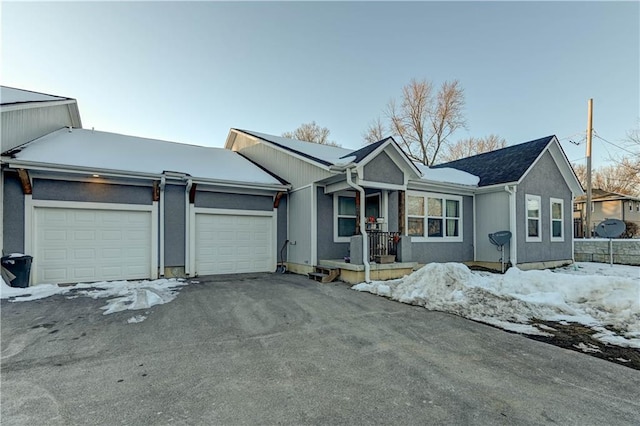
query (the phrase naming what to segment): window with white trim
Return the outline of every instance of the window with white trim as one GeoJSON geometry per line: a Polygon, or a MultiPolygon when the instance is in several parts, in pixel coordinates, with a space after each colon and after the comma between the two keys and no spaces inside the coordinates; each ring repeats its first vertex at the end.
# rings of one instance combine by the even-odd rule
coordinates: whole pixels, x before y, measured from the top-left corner
{"type": "Polygon", "coordinates": [[[356,210],[355,197],[335,194],[334,197],[334,242],[349,242],[351,236],[355,235],[356,225],[356,210]]]}
{"type": "Polygon", "coordinates": [[[530,242],[538,242],[542,241],[541,232],[541,197],[539,196],[526,194],[526,228],[527,232],[525,241],[530,242]]]}
{"type": "Polygon", "coordinates": [[[550,224],[551,222],[550,233],[551,231],[550,237],[551,241],[558,241],[556,242],[564,241],[564,223],[563,219],[564,211],[564,200],[554,198],[550,198],[550,224]]]}
{"type": "Polygon", "coordinates": [[[427,240],[440,241],[462,241],[462,197],[449,195],[422,193],[409,193],[407,196],[407,225],[408,235],[418,238],[421,237],[427,240]]]}

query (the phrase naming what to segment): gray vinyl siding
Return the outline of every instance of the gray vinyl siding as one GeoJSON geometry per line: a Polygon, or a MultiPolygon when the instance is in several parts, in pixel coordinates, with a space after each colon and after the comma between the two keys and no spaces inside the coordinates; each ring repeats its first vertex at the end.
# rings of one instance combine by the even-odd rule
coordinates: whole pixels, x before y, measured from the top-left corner
{"type": "Polygon", "coordinates": [[[294,189],[316,182],[333,175],[333,174],[321,168],[283,152],[243,134],[238,134],[234,142],[238,152],[290,183],[294,189]]]}
{"type": "Polygon", "coordinates": [[[24,253],[24,197],[20,180],[17,173],[5,173],[4,178],[3,203],[3,247],[4,253],[24,253]]]}
{"type": "Polygon", "coordinates": [[[461,262],[473,260],[473,198],[470,196],[463,196],[463,242],[412,242],[412,253],[413,261],[420,263],[443,262],[461,262]]]}
{"type": "Polygon", "coordinates": [[[164,231],[165,251],[165,267],[180,267],[185,265],[185,195],[185,185],[168,185],[165,186],[164,201],[164,215],[165,227],[164,231]]]}
{"type": "Polygon", "coordinates": [[[197,191],[195,199],[195,207],[225,209],[244,210],[273,211],[273,196],[265,196],[245,194],[226,193],[203,191],[197,191]]]}
{"type": "Polygon", "coordinates": [[[572,195],[552,157],[549,153],[545,152],[517,189],[517,211],[518,254],[517,263],[523,263],[573,259],[572,246],[573,231],[572,218],[572,195]],[[541,196],[541,242],[526,242],[526,194],[541,196]],[[564,242],[550,242],[550,198],[556,198],[564,200],[563,222],[564,226],[564,242]]]}
{"type": "MultiPolygon", "coordinates": [[[[487,235],[499,231],[510,231],[509,198],[509,194],[503,190],[498,192],[476,195],[475,199],[476,203],[476,260],[484,262],[498,262],[501,256],[495,245],[492,245],[487,235]]],[[[505,260],[507,260],[510,252],[509,244],[507,244],[504,251],[505,255],[505,260]]]]}
{"type": "Polygon", "coordinates": [[[317,244],[317,254],[319,260],[341,259],[349,255],[349,251],[350,243],[338,243],[334,242],[334,219],[333,194],[324,194],[323,188],[317,188],[317,244]]]}
{"type": "Polygon", "coordinates": [[[69,181],[45,179],[33,179],[33,200],[44,200],[87,202],[110,203],[145,205],[152,205],[152,189],[149,181],[149,186],[139,186],[115,184],[109,184],[73,181],[69,181]]]}
{"type": "Polygon", "coordinates": [[[311,266],[311,235],[312,231],[311,224],[312,213],[311,209],[312,197],[312,186],[293,192],[289,194],[289,236],[290,244],[288,247],[288,261],[294,263],[311,266]]]}
{"type": "Polygon", "coordinates": [[[1,148],[3,152],[30,141],[67,126],[72,126],[72,119],[70,114],[68,105],[64,105],[47,106],[1,112],[2,120],[2,144],[1,148]]]}
{"type": "Polygon", "coordinates": [[[363,171],[364,179],[368,181],[402,185],[404,182],[404,174],[402,170],[398,168],[391,158],[384,152],[382,152],[374,158],[365,166],[363,171]]]}

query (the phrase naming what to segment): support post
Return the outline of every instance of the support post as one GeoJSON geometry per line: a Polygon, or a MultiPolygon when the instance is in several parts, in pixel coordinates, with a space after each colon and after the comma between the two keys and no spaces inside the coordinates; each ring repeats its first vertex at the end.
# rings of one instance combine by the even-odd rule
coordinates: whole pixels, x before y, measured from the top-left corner
{"type": "Polygon", "coordinates": [[[405,191],[398,191],[398,230],[400,235],[405,235],[405,191]]]}

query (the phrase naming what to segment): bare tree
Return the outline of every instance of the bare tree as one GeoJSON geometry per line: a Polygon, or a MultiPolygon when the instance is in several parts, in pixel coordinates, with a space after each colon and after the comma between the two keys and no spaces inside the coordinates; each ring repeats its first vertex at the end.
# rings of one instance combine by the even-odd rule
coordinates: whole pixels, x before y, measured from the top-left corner
{"type": "Polygon", "coordinates": [[[477,138],[473,137],[460,140],[454,144],[449,146],[446,151],[442,156],[443,162],[453,161],[459,159],[468,157],[482,153],[496,150],[505,147],[507,142],[504,138],[494,134],[487,135],[489,136],[477,138]]]}
{"type": "Polygon", "coordinates": [[[328,139],[330,132],[328,128],[317,125],[315,121],[308,123],[304,123],[296,129],[290,132],[285,132],[281,135],[286,138],[294,139],[332,146],[341,146],[335,142],[328,139]]]}
{"type": "Polygon", "coordinates": [[[370,143],[374,143],[379,141],[385,138],[385,134],[387,134],[386,128],[379,117],[372,121],[369,126],[365,132],[363,132],[362,136],[365,142],[370,143]]]}
{"type": "Polygon", "coordinates": [[[627,139],[626,141],[629,148],[629,152],[633,153],[634,152],[625,164],[621,162],[621,166],[631,170],[629,171],[633,172],[634,171],[638,174],[640,174],[640,120],[639,118],[637,128],[630,130],[627,134],[627,139]]]}
{"type": "Polygon", "coordinates": [[[587,169],[585,164],[572,164],[572,166],[578,180],[584,189],[586,190],[587,175],[586,171],[587,169]]]}
{"type": "MultiPolygon", "coordinates": [[[[640,174],[636,170],[631,159],[625,157],[621,159],[619,164],[610,165],[601,167],[592,171],[592,188],[597,188],[605,191],[634,196],[640,196],[640,174]]],[[[582,164],[578,165],[573,165],[574,170],[582,186],[586,189],[586,166],[582,164]]]]}
{"type": "MultiPolygon", "coordinates": [[[[450,135],[458,129],[466,127],[466,121],[463,114],[464,102],[464,92],[457,80],[443,83],[435,95],[432,82],[424,80],[420,81],[413,79],[402,88],[402,95],[398,102],[392,99],[387,105],[384,112],[388,120],[388,126],[391,133],[410,157],[427,165],[434,164],[450,135]]],[[[368,143],[380,134],[376,131],[381,127],[376,125],[378,119],[364,134],[364,138],[368,143]]]]}

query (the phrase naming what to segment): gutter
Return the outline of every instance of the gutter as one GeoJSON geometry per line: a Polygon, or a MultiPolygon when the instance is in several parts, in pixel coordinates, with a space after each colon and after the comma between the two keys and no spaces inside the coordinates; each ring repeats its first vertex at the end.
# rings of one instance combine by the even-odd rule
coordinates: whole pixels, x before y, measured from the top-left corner
{"type": "Polygon", "coordinates": [[[351,174],[352,168],[350,168],[345,171],[346,175],[347,184],[351,187],[356,190],[360,193],[361,207],[359,212],[360,220],[360,232],[363,238],[362,240],[363,252],[363,261],[365,269],[365,282],[371,282],[370,275],[370,264],[368,258],[368,239],[365,228],[365,213],[364,209],[362,205],[363,200],[366,200],[366,195],[364,189],[360,186],[354,183],[352,179],[351,174]]]}
{"type": "Polygon", "coordinates": [[[513,266],[517,266],[517,234],[516,211],[516,198],[517,186],[515,185],[511,186],[511,189],[508,185],[504,185],[504,189],[509,195],[509,206],[510,220],[509,229],[512,235],[510,243],[510,260],[513,266]]]}
{"type": "MultiPolygon", "coordinates": [[[[79,175],[88,175],[97,174],[106,177],[152,180],[160,180],[166,174],[162,173],[151,173],[128,171],[82,166],[66,166],[56,167],[44,163],[15,160],[4,157],[2,162],[8,164],[9,168],[16,169],[22,168],[32,170],[74,174],[79,175]]],[[[257,183],[199,178],[195,177],[192,182],[199,184],[235,188],[243,188],[274,191],[281,191],[290,189],[291,185],[274,184],[264,183],[257,183]]]]}
{"type": "Polygon", "coordinates": [[[190,263],[191,258],[190,254],[190,232],[191,228],[190,217],[190,205],[189,194],[192,187],[193,183],[192,179],[188,179],[185,189],[185,275],[189,276],[191,272],[190,263]]]}
{"type": "Polygon", "coordinates": [[[163,175],[160,182],[159,217],[160,226],[159,233],[159,240],[160,238],[159,247],[159,261],[160,277],[164,277],[165,273],[165,207],[164,205],[165,195],[166,177],[163,175]]]}

